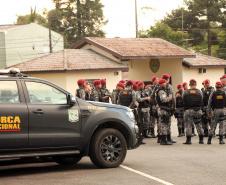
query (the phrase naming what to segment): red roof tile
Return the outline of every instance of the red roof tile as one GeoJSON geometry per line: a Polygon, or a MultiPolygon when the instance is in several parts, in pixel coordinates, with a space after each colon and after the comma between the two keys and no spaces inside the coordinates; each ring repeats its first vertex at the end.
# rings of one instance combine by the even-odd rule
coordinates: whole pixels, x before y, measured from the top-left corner
{"type": "Polygon", "coordinates": [[[95,46],[108,52],[121,59],[133,59],[166,58],[195,58],[195,54],[192,53],[180,47],[173,44],[162,39],[156,38],[105,38],[91,37],[87,37],[82,40],[73,46],[72,48],[77,49],[79,49],[86,45],[86,44],[90,44],[95,46]]]}
{"type": "Polygon", "coordinates": [[[68,49],[67,49],[56,52],[34,59],[24,62],[11,66],[9,67],[12,67],[19,68],[21,72],[27,72],[54,71],[63,71],[84,70],[106,70],[113,69],[124,70],[128,70],[128,67],[122,64],[118,63],[99,54],[91,50],[68,49]]]}
{"type": "Polygon", "coordinates": [[[196,54],[196,58],[187,58],[183,60],[183,65],[189,68],[193,68],[208,67],[226,67],[226,60],[214,57],[201,54],[197,53],[194,54],[196,54]]]}

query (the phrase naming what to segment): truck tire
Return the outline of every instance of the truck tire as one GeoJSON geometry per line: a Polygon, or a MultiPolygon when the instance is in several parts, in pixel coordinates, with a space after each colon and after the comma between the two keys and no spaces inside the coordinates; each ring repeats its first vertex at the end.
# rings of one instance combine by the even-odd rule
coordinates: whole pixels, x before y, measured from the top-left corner
{"type": "Polygon", "coordinates": [[[98,131],[94,136],[91,142],[90,151],[90,158],[94,165],[95,165],[101,168],[114,168],[119,166],[124,160],[126,156],[127,150],[127,144],[123,135],[119,131],[115,129],[107,128],[108,129],[103,129],[98,131]]]}
{"type": "Polygon", "coordinates": [[[52,157],[55,162],[61,165],[73,165],[79,162],[82,158],[82,156],[78,155],[72,155],[68,156],[56,156],[52,157]]]}

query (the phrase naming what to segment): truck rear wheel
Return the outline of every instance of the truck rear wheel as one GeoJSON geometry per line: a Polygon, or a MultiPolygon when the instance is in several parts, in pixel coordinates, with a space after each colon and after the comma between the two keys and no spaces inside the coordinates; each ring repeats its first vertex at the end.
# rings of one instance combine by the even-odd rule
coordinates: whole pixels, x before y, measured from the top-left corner
{"type": "Polygon", "coordinates": [[[52,157],[55,162],[61,165],[73,165],[79,162],[82,158],[82,156],[78,155],[73,155],[69,156],[58,156],[52,157]]]}
{"type": "Polygon", "coordinates": [[[126,156],[127,150],[127,145],[124,137],[118,130],[114,129],[106,128],[108,129],[103,129],[98,131],[94,136],[91,142],[90,153],[90,158],[93,163],[97,166],[103,168],[114,168],[119,166],[124,160],[126,156]]]}

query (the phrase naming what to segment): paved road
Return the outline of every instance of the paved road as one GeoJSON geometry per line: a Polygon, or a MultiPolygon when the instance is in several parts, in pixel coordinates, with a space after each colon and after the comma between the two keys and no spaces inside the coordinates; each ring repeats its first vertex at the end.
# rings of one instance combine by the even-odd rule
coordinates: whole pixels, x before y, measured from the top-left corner
{"type": "Polygon", "coordinates": [[[131,185],[162,184],[189,184],[187,185],[196,184],[200,185],[203,184],[226,184],[226,145],[219,145],[217,137],[213,139],[212,145],[206,145],[207,138],[205,138],[205,145],[199,145],[197,136],[192,138],[192,145],[189,146],[181,144],[185,141],[185,137],[180,138],[176,137],[177,131],[175,120],[172,125],[173,135],[173,139],[176,139],[178,143],[171,146],[161,146],[156,143],[156,139],[146,139],[147,144],[142,146],[135,150],[128,151],[127,156],[124,162],[120,167],[113,169],[99,169],[94,166],[88,157],[83,158],[76,166],[60,166],[53,162],[44,163],[37,159],[25,160],[19,160],[0,162],[0,184],[8,184],[13,185],[28,184],[37,185],[42,184],[49,185],[74,184],[79,185],[83,184],[92,185],[110,185],[127,184],[131,185]]]}

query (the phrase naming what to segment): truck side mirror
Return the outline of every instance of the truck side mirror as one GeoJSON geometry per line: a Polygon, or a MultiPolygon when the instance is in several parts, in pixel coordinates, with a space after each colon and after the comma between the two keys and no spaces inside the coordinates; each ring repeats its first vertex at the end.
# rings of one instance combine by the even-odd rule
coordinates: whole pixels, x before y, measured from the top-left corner
{"type": "Polygon", "coordinates": [[[72,106],[76,103],[75,96],[74,96],[71,94],[69,94],[68,97],[68,104],[72,106]]]}

